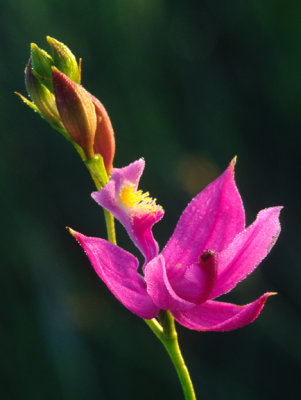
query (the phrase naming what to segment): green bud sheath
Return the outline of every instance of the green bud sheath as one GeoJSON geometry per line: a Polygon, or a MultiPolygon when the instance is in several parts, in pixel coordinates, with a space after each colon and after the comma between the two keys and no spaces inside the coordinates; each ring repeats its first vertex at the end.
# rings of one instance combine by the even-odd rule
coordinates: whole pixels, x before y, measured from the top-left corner
{"type": "Polygon", "coordinates": [[[91,158],[94,154],[93,149],[94,142],[97,123],[95,108],[86,90],[80,85],[76,83],[61,72],[57,68],[53,67],[53,82],[56,104],[63,124],[73,140],[85,151],[87,158],[91,158]]]}
{"type": "Polygon", "coordinates": [[[27,91],[35,105],[36,105],[43,116],[48,120],[56,125],[60,127],[62,126],[59,114],[56,105],[54,94],[49,91],[46,86],[42,84],[39,80],[34,74],[32,68],[31,61],[30,59],[25,71],[25,83],[27,91]]]}
{"type": "Polygon", "coordinates": [[[52,56],[54,63],[58,70],[62,72],[75,82],[80,84],[80,75],[78,65],[75,57],[71,51],[67,46],[53,38],[48,35],[46,38],[51,48],[52,52],[52,56]]]}
{"type": "Polygon", "coordinates": [[[39,48],[36,44],[32,43],[31,46],[31,57],[32,69],[36,72],[37,76],[42,83],[53,93],[52,76],[52,69],[53,61],[50,55],[45,51],[39,48]]]}

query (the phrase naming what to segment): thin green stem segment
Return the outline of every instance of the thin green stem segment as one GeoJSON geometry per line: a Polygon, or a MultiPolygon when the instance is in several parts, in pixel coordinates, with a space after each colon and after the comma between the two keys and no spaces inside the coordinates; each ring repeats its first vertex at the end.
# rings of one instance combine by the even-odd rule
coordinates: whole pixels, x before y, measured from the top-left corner
{"type": "Polygon", "coordinates": [[[161,311],[159,316],[162,321],[162,326],[156,319],[148,320],[144,320],[149,327],[152,331],[162,343],[167,351],[174,366],[178,375],[185,396],[185,400],[196,400],[196,397],[191,379],[189,373],[182,355],[180,349],[176,332],[174,319],[169,311],[161,311]]]}
{"type": "Polygon", "coordinates": [[[164,339],[163,343],[173,363],[176,370],[181,383],[184,394],[186,400],[196,400],[196,398],[192,382],[186,365],[182,355],[180,349],[177,336],[178,336],[175,328],[175,322],[173,317],[169,311],[165,311],[164,330],[164,339]]]}
{"type": "MultiPolygon", "coordinates": [[[[145,322],[156,336],[162,343],[167,351],[179,377],[185,397],[185,400],[196,400],[196,398],[190,376],[179,347],[176,329],[174,319],[169,311],[161,311],[158,317],[161,323],[155,318],[150,320],[144,319],[145,322]]],[[[98,154],[93,157],[85,161],[84,162],[89,171],[97,189],[100,190],[107,183],[109,179],[103,163],[103,158],[98,154]]],[[[108,240],[116,245],[115,224],[113,215],[108,211],[104,209],[104,213],[108,236],[108,240]]]]}
{"type": "MultiPolygon", "coordinates": [[[[85,161],[85,164],[88,169],[97,189],[97,190],[101,190],[103,186],[107,183],[109,179],[104,165],[102,157],[97,153],[95,156],[85,161]]],[[[104,214],[107,231],[108,239],[111,243],[116,244],[116,238],[114,218],[112,214],[104,208],[104,214]]]]}
{"type": "Polygon", "coordinates": [[[114,216],[108,211],[106,209],[102,209],[104,210],[105,223],[106,223],[108,239],[111,243],[116,244],[117,244],[115,230],[114,216]]]}

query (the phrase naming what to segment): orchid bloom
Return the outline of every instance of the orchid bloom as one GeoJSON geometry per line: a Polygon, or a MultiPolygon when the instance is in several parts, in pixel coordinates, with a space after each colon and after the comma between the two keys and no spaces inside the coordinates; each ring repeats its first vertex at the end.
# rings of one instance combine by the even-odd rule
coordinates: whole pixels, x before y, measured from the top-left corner
{"type": "Polygon", "coordinates": [[[253,302],[243,306],[217,301],[217,297],[228,292],[253,271],[269,252],[276,241],[280,232],[279,215],[281,207],[274,207],[261,210],[253,223],[245,228],[244,208],[234,178],[234,160],[220,176],[193,199],[183,212],[170,239],[160,254],[151,231],[153,224],[163,217],[163,210],[148,194],[138,190],[138,183],[144,168],[144,161],[141,159],[122,169],[113,169],[110,181],[102,190],[92,194],[93,198],[102,206],[107,209],[124,225],[133,241],[145,257],[144,276],[138,273],[138,260],[131,254],[117,246],[103,239],[85,236],[75,231],[70,230],[86,252],[96,272],[120,302],[131,311],[140,317],[148,319],[156,317],[160,310],[169,310],[176,320],[185,327],[201,331],[227,331],[239,328],[253,321],[260,313],[268,297],[274,293],[267,292],[253,302]]]}

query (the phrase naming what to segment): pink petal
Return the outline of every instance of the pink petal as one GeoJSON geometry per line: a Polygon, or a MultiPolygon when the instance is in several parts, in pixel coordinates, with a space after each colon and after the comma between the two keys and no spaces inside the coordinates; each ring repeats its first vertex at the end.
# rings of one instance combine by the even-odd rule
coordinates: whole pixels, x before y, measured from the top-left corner
{"type": "Polygon", "coordinates": [[[154,238],[151,230],[153,225],[163,217],[164,213],[163,209],[159,207],[150,211],[146,208],[140,207],[137,209],[132,209],[122,203],[121,194],[124,188],[132,186],[137,189],[145,164],[144,159],[139,159],[126,167],[119,169],[113,169],[110,181],[107,184],[102,190],[92,193],[93,199],[103,207],[110,211],[124,226],[132,240],[145,257],[146,261],[150,260],[158,254],[158,245],[154,238]]]}
{"type": "Polygon", "coordinates": [[[204,249],[211,249],[219,252],[229,245],[237,234],[244,229],[245,219],[243,204],[234,180],[234,159],[223,174],[210,184],[199,194],[194,198],[186,208],[180,218],[173,234],[162,253],[168,262],[167,269],[176,264],[187,265],[195,263],[204,249]]]}
{"type": "Polygon", "coordinates": [[[195,306],[196,305],[178,296],[173,289],[168,279],[165,264],[164,256],[160,255],[150,261],[145,267],[145,280],[147,284],[147,291],[150,296],[155,304],[161,309],[165,310],[172,309],[177,309],[184,310],[195,306]]]}
{"type": "Polygon", "coordinates": [[[254,321],[260,313],[268,297],[276,293],[267,292],[255,301],[244,306],[240,306],[233,304],[213,301],[211,300],[186,311],[172,311],[174,318],[182,325],[190,329],[201,331],[229,331],[240,328],[254,321]]]}
{"type": "Polygon", "coordinates": [[[109,289],[122,304],[132,312],[142,318],[150,319],[154,317],[158,314],[159,310],[155,305],[147,293],[145,281],[142,276],[138,274],[137,270],[138,266],[138,261],[134,256],[115,245],[102,239],[84,236],[80,233],[70,229],[70,233],[76,238],[88,256],[93,267],[98,275],[103,281],[109,289]]]}
{"type": "Polygon", "coordinates": [[[260,211],[255,222],[242,232],[238,234],[228,248],[222,251],[219,255],[219,264],[217,281],[214,291],[210,297],[214,298],[229,291],[236,286],[236,284],[242,280],[255,269],[258,265],[267,255],[275,243],[279,235],[280,231],[279,214],[282,207],[273,207],[260,211]]]}
{"type": "MultiPolygon", "coordinates": [[[[144,169],[145,163],[143,159],[140,159],[136,161],[123,168],[115,168],[113,169],[110,181],[107,184],[102,190],[92,193],[92,198],[99,204],[114,214],[117,214],[116,219],[123,220],[127,218],[128,213],[124,206],[121,203],[118,195],[122,187],[126,182],[134,185],[138,186],[140,179],[144,169]]],[[[122,221],[119,222],[123,223],[122,221]]]]}
{"type": "Polygon", "coordinates": [[[126,228],[129,235],[135,244],[145,257],[145,261],[147,262],[157,256],[159,251],[159,247],[157,242],[153,236],[152,229],[153,225],[157,222],[162,218],[164,214],[163,210],[159,210],[161,211],[149,213],[141,216],[137,215],[132,217],[131,224],[124,225],[126,228]]]}

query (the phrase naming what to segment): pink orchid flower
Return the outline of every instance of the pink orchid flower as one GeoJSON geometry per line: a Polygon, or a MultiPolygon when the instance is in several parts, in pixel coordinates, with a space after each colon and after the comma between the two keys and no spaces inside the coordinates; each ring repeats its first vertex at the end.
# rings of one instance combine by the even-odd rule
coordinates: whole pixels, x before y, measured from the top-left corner
{"type": "Polygon", "coordinates": [[[103,239],[85,236],[72,230],[71,232],[85,250],[96,272],[120,302],[131,311],[140,317],[150,319],[158,315],[160,309],[169,310],[178,322],[188,328],[201,331],[227,331],[239,328],[253,321],[260,313],[268,297],[275,293],[267,292],[253,302],[242,306],[214,300],[219,296],[228,292],[253,271],[269,252],[275,243],[280,232],[279,215],[281,207],[272,207],[260,211],[255,221],[246,228],[243,204],[234,180],[234,160],[222,175],[209,185],[191,201],[184,211],[178,222],[174,232],[162,252],[158,255],[158,247],[152,235],[151,228],[163,215],[163,210],[156,202],[137,188],[144,166],[144,160],[139,160],[124,168],[113,170],[110,182],[100,191],[92,194],[93,198],[102,206],[108,209],[124,225],[133,241],[145,256],[144,277],[138,271],[138,260],[131,254],[117,246],[103,239]]]}

